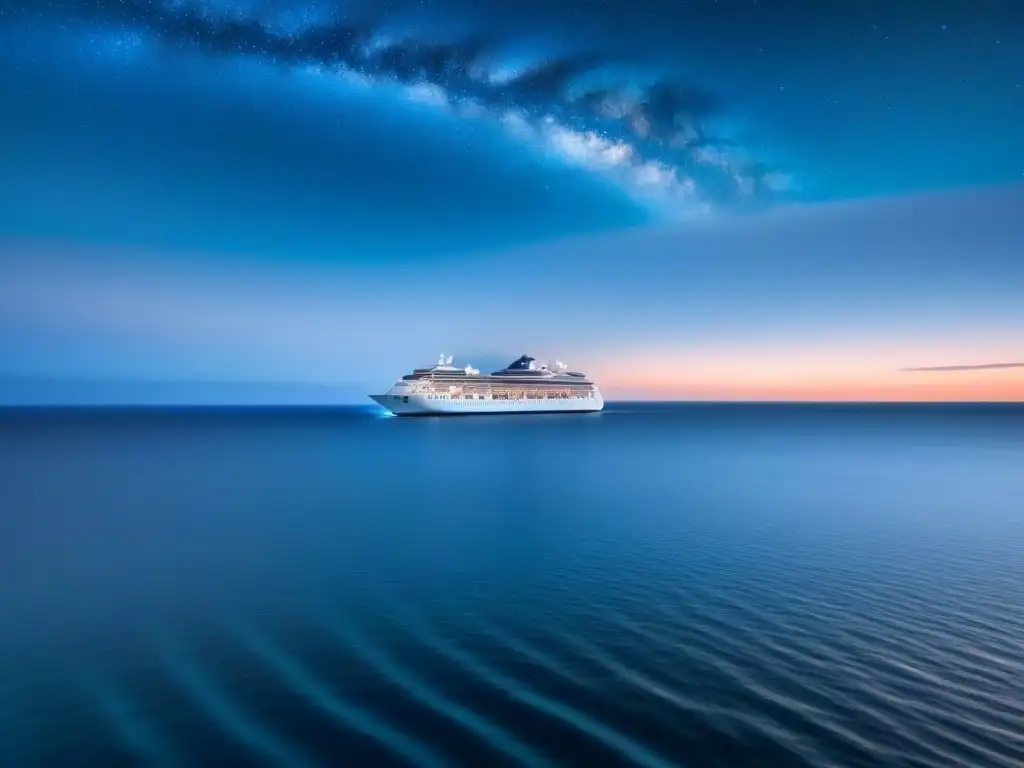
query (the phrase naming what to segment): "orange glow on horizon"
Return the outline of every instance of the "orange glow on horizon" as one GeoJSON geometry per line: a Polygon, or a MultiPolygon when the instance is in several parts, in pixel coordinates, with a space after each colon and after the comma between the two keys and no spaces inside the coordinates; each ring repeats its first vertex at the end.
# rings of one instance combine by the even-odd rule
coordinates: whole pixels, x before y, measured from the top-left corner
{"type": "Polygon", "coordinates": [[[922,372],[885,370],[873,375],[846,370],[812,374],[798,365],[787,371],[781,367],[740,369],[734,366],[696,367],[688,372],[679,368],[664,370],[658,375],[657,366],[649,366],[637,373],[637,369],[612,371],[597,379],[607,399],[672,400],[893,402],[1024,402],[1024,368],[922,372]]]}

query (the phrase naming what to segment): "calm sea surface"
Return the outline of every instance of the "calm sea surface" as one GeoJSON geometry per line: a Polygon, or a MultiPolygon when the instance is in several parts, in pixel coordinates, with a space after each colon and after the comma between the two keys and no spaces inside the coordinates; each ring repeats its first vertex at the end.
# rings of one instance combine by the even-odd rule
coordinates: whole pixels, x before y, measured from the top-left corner
{"type": "Polygon", "coordinates": [[[0,766],[543,766],[1015,766],[1024,765],[1024,406],[783,406],[613,405],[604,414],[402,420],[365,410],[197,411],[10,411],[0,413],[0,766]]]}

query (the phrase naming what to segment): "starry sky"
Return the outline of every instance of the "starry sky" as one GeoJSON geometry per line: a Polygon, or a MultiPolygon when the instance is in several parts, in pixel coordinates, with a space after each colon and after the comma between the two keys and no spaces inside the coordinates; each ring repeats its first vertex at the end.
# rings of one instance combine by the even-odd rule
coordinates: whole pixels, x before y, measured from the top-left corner
{"type": "Polygon", "coordinates": [[[498,367],[525,352],[590,372],[613,399],[1024,400],[1024,4],[1002,0],[435,0],[376,2],[249,0],[13,0],[0,6],[0,401],[358,402],[442,352],[480,368],[498,367]]]}

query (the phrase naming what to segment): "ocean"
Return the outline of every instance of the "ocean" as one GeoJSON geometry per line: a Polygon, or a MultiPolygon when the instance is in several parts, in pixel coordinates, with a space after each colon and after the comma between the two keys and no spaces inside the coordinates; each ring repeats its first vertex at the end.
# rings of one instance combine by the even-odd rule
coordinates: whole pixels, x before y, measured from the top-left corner
{"type": "Polygon", "coordinates": [[[396,419],[369,408],[8,410],[0,413],[0,760],[4,766],[582,766],[884,766],[949,768],[1024,765],[1024,405],[746,405],[613,403],[601,414],[396,419]]]}

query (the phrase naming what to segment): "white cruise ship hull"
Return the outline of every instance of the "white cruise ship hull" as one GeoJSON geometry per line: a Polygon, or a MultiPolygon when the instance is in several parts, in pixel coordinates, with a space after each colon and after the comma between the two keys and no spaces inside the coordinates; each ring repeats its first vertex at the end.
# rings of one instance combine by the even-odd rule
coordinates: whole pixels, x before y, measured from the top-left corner
{"type": "Polygon", "coordinates": [[[371,399],[396,416],[500,414],[505,413],[580,413],[601,411],[605,403],[595,387],[593,396],[552,399],[530,399],[510,400],[504,399],[453,397],[442,395],[414,394],[405,395],[395,394],[371,395],[371,399]]]}

